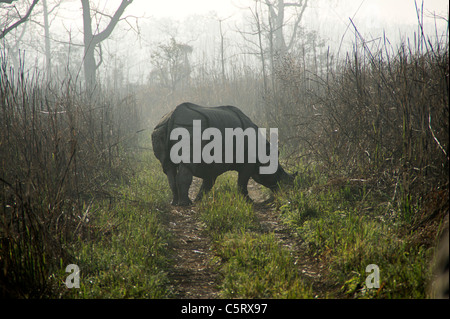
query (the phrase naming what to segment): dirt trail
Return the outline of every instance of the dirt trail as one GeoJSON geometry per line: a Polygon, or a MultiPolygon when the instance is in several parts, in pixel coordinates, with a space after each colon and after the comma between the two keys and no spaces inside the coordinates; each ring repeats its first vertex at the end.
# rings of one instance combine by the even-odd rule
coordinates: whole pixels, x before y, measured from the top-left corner
{"type": "Polygon", "coordinates": [[[262,227],[262,231],[266,233],[273,233],[278,240],[279,244],[290,252],[299,271],[302,275],[306,284],[312,285],[313,294],[315,298],[324,298],[329,297],[332,291],[335,297],[337,294],[337,287],[327,277],[327,273],[325,265],[315,258],[310,256],[306,250],[306,244],[301,241],[293,232],[280,218],[279,214],[270,203],[266,204],[270,196],[264,196],[261,191],[261,186],[251,181],[248,186],[250,197],[255,200],[254,209],[262,227]]]}
{"type": "MultiPolygon", "coordinates": [[[[174,298],[211,299],[220,298],[219,287],[221,278],[217,271],[217,267],[210,263],[213,252],[210,249],[212,241],[204,234],[202,226],[198,219],[198,213],[195,206],[187,208],[173,207],[168,216],[167,226],[173,237],[173,243],[171,248],[173,252],[173,265],[169,275],[173,288],[174,298]]],[[[260,221],[263,233],[274,233],[280,244],[290,251],[299,270],[303,275],[307,283],[313,285],[314,295],[318,298],[324,298],[329,296],[328,291],[337,289],[329,283],[325,275],[326,271],[324,265],[306,254],[304,245],[294,236],[289,228],[280,219],[278,214],[270,205],[264,202],[269,198],[261,192],[258,184],[250,182],[248,187],[250,196],[255,202],[254,206],[255,212],[260,221]]],[[[190,191],[191,199],[197,193],[199,186],[199,180],[195,179],[190,191]]]]}
{"type": "MultiPolygon", "coordinates": [[[[220,282],[220,277],[210,262],[212,255],[211,248],[211,240],[204,234],[202,226],[198,219],[198,215],[195,206],[186,208],[173,206],[168,216],[168,228],[173,237],[173,243],[172,247],[174,259],[172,268],[169,277],[174,288],[174,297],[181,299],[213,299],[219,297],[219,291],[218,286],[220,282]]],[[[190,190],[190,197],[194,198],[197,193],[200,186],[201,180],[194,178],[193,184],[190,190]]]]}
{"type": "Polygon", "coordinates": [[[210,251],[211,241],[202,234],[202,228],[198,220],[195,208],[183,208],[175,207],[170,213],[169,229],[174,237],[172,248],[174,253],[174,262],[169,277],[174,287],[174,297],[182,299],[188,298],[197,299],[213,299],[218,297],[219,291],[217,287],[219,283],[219,276],[209,263],[212,252],[210,251]]]}

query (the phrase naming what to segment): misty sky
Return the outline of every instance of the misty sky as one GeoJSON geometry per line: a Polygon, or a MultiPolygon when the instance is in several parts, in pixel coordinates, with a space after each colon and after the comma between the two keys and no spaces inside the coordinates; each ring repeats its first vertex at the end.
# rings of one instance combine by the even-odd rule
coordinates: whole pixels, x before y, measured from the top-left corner
{"type": "MultiPolygon", "coordinates": [[[[330,14],[335,15],[340,19],[344,20],[355,15],[359,18],[377,21],[384,23],[388,21],[398,23],[415,23],[417,19],[413,0],[362,0],[318,1],[309,1],[310,6],[326,15],[330,14]]],[[[242,8],[247,7],[249,2],[240,0],[169,0],[165,1],[145,0],[135,0],[127,11],[134,14],[140,14],[144,13],[148,16],[163,17],[182,18],[194,14],[206,15],[213,11],[217,12],[220,17],[227,17],[231,15],[239,15],[242,8]]],[[[448,1],[444,0],[424,0],[424,10],[443,15],[447,14],[448,1]]],[[[421,6],[421,1],[417,1],[418,5],[421,6]]]]}
{"type": "MultiPolygon", "coordinates": [[[[249,7],[255,3],[251,0],[135,0],[126,9],[123,17],[128,17],[126,21],[121,21],[107,41],[102,44],[104,63],[102,71],[106,73],[117,65],[123,65],[128,72],[127,77],[143,83],[152,67],[150,57],[153,51],[162,43],[167,43],[172,36],[179,42],[193,46],[192,60],[193,64],[207,63],[214,68],[220,54],[220,34],[218,21],[227,18],[223,23],[225,41],[226,57],[231,64],[232,58],[240,59],[243,64],[252,63],[247,54],[252,48],[239,33],[242,30],[248,31],[252,29],[249,7]]],[[[354,29],[348,25],[350,17],[365,40],[380,40],[384,33],[394,48],[407,38],[413,38],[418,29],[414,0],[310,0],[302,20],[301,27],[308,32],[315,31],[332,53],[344,53],[351,48],[355,40],[354,29]]],[[[81,4],[79,0],[64,0],[55,12],[51,27],[52,50],[58,51],[64,64],[64,56],[69,50],[65,43],[74,43],[72,50],[72,64],[77,65],[81,63],[82,53],[76,53],[82,45],[83,26],[82,21],[81,4]]],[[[425,32],[432,37],[436,34],[435,22],[440,35],[445,32],[447,25],[444,19],[433,19],[433,15],[448,17],[448,0],[424,0],[424,16],[425,32]]],[[[19,48],[27,51],[27,56],[37,56],[29,61],[43,65],[45,60],[42,44],[43,30],[36,24],[30,24],[19,48]]],[[[91,0],[91,8],[110,15],[119,7],[121,0],[91,0]]],[[[103,30],[110,19],[105,15],[93,14],[93,29],[103,30]]],[[[19,28],[8,36],[9,41],[13,41],[23,29],[19,28]]],[[[42,23],[42,9],[32,18],[42,23]]],[[[422,1],[417,1],[418,5],[422,5],[422,1]]],[[[55,1],[47,0],[50,4],[55,1]]]]}
{"type": "MultiPolygon", "coordinates": [[[[352,18],[358,29],[364,36],[375,38],[381,36],[385,30],[387,36],[393,43],[407,36],[412,37],[417,28],[417,17],[414,0],[310,0],[304,18],[303,27],[318,31],[321,36],[332,46],[338,45],[345,32],[348,44],[353,41],[354,37],[351,33],[346,31],[349,24],[349,18],[352,18]]],[[[127,9],[127,13],[139,16],[145,16],[151,18],[168,18],[183,21],[189,16],[196,15],[208,17],[215,14],[220,19],[228,18],[227,23],[231,28],[235,25],[235,21],[242,22],[244,15],[249,13],[247,9],[253,1],[245,0],[168,0],[164,1],[152,0],[135,0],[131,6],[127,9]]],[[[435,15],[447,17],[448,7],[448,0],[423,0],[424,10],[424,19],[429,31],[434,33],[434,26],[437,21],[439,31],[443,32],[446,27],[445,21],[441,19],[436,20],[431,16],[435,15]]],[[[417,0],[418,7],[422,6],[422,1],[417,0]]]]}
{"type": "MultiPolygon", "coordinates": [[[[359,31],[366,40],[381,38],[384,31],[392,46],[396,47],[399,43],[409,37],[413,38],[417,28],[417,17],[414,0],[310,0],[301,25],[306,29],[317,31],[321,38],[326,41],[326,45],[336,52],[338,48],[342,51],[351,49],[355,39],[352,28],[349,28],[349,17],[353,20],[359,31]]],[[[239,38],[236,31],[236,25],[245,24],[245,16],[250,14],[248,8],[253,2],[249,0],[168,0],[164,1],[154,0],[135,0],[127,9],[127,14],[147,17],[150,23],[163,19],[181,21],[176,27],[181,32],[175,32],[178,38],[195,46],[194,53],[206,55],[217,54],[211,50],[217,50],[218,40],[217,20],[227,18],[224,24],[224,29],[230,30],[225,34],[229,44],[233,45],[239,38]],[[193,16],[199,16],[211,20],[203,33],[197,30],[188,35],[189,31],[196,29],[190,22],[199,23],[200,19],[188,19],[193,16]]],[[[427,0],[423,2],[425,29],[433,36],[435,32],[435,22],[440,33],[445,32],[446,24],[443,19],[434,19],[433,15],[448,17],[448,0],[427,0]]],[[[168,27],[165,26],[142,35],[143,41],[149,43],[159,41],[160,37],[168,27]]],[[[419,8],[422,4],[421,0],[417,1],[419,8]]]]}

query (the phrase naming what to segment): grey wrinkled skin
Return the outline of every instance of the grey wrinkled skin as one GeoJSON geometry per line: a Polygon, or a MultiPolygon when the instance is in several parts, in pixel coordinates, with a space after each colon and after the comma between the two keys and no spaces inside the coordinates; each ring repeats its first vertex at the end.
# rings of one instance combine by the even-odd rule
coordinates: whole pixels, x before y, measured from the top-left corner
{"type": "MultiPolygon", "coordinates": [[[[248,163],[247,142],[244,146],[245,154],[243,163],[235,163],[235,153],[233,163],[224,163],[225,151],[225,142],[222,140],[222,163],[193,163],[191,147],[191,163],[173,163],[170,158],[170,149],[177,141],[170,140],[170,133],[174,128],[181,127],[188,129],[192,140],[192,128],[193,120],[201,120],[202,131],[210,126],[220,129],[224,140],[225,128],[235,128],[240,127],[244,130],[251,127],[257,130],[257,126],[240,110],[233,106],[204,107],[190,103],[184,103],[179,105],[172,111],[164,116],[155,127],[152,136],[152,142],[154,154],[160,162],[164,172],[167,176],[173,196],[172,205],[187,206],[193,204],[187,195],[194,176],[204,179],[196,199],[201,199],[204,194],[211,190],[217,177],[227,171],[234,170],[238,172],[238,189],[248,199],[247,185],[250,178],[274,191],[278,188],[278,184],[282,182],[293,182],[294,176],[286,173],[280,164],[274,174],[259,174],[260,163],[248,163]]],[[[208,141],[202,141],[202,148],[208,141]]],[[[266,147],[270,146],[266,140],[266,147]]]]}

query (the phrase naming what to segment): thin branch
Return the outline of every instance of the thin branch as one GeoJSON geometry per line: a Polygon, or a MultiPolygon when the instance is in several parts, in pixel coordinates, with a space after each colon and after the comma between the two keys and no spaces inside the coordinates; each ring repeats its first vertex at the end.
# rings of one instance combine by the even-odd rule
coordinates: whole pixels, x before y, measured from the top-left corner
{"type": "MultiPolygon", "coordinates": [[[[34,7],[38,2],[40,0],[33,0],[33,2],[27,12],[26,15],[21,18],[13,24],[5,29],[0,33],[0,39],[1,39],[6,36],[7,32],[8,33],[19,26],[21,24],[27,21],[34,7]]],[[[13,1],[7,0],[0,0],[0,2],[10,3],[13,1]]]]}
{"type": "Polygon", "coordinates": [[[113,19],[113,16],[110,15],[100,11],[100,10],[95,9],[91,9],[91,11],[92,11],[96,14],[98,14],[102,16],[108,17],[109,19],[113,19]]]}
{"type": "Polygon", "coordinates": [[[428,122],[428,126],[432,135],[433,138],[441,150],[444,154],[446,157],[448,161],[449,159],[449,155],[448,157],[447,153],[435,135],[433,130],[431,126],[431,113],[429,110],[428,122]]]}
{"type": "Polygon", "coordinates": [[[60,40],[55,38],[50,37],[51,40],[58,43],[66,45],[71,45],[79,47],[84,47],[84,44],[80,44],[72,42],[71,40],[69,41],[60,40]]]}
{"type": "MultiPolygon", "coordinates": [[[[308,1],[306,0],[296,21],[294,25],[294,30],[293,30],[291,38],[287,47],[289,51],[289,49],[291,49],[294,43],[294,40],[296,37],[298,27],[301,21],[306,8],[308,3],[308,1]]],[[[285,4],[285,6],[292,6],[295,4],[285,4]]],[[[299,4],[295,6],[300,7],[302,6],[302,3],[299,3],[299,4]]]]}
{"type": "Polygon", "coordinates": [[[109,37],[124,11],[126,7],[132,3],[132,0],[123,0],[111,19],[111,20],[107,27],[101,32],[94,36],[93,42],[96,44],[104,40],[109,37]]]}
{"type": "Polygon", "coordinates": [[[53,8],[48,11],[49,16],[54,10],[60,6],[61,2],[58,2],[53,8]]]}

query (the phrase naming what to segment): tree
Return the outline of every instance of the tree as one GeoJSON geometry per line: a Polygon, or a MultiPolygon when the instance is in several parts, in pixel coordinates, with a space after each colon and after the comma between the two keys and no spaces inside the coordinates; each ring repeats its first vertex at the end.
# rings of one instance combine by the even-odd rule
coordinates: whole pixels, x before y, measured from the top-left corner
{"type": "Polygon", "coordinates": [[[271,35],[273,38],[273,46],[276,54],[283,55],[292,48],[296,40],[298,28],[304,13],[307,6],[308,0],[297,0],[293,2],[285,2],[285,0],[264,0],[269,10],[269,23],[271,35]],[[285,29],[286,23],[285,18],[286,12],[288,8],[295,8],[295,18],[294,20],[291,34],[287,42],[285,38],[285,29]]]}
{"type": "Polygon", "coordinates": [[[48,79],[51,75],[51,62],[50,41],[50,35],[49,26],[48,11],[47,0],[43,0],[43,5],[44,25],[44,33],[46,61],[46,70],[47,77],[48,79]]]}
{"type": "MultiPolygon", "coordinates": [[[[18,20],[11,24],[10,23],[10,21],[6,21],[5,26],[0,32],[0,39],[4,38],[9,32],[16,28],[20,25],[28,20],[30,16],[33,9],[38,2],[40,0],[33,0],[32,4],[30,6],[27,11],[23,17],[19,12],[18,15],[18,20]],[[10,25],[8,26],[9,23],[10,25]]],[[[0,3],[6,3],[11,4],[11,3],[16,0],[0,0],[0,3]]]]}
{"type": "Polygon", "coordinates": [[[155,68],[150,75],[150,80],[155,81],[160,85],[164,87],[170,88],[173,93],[178,88],[183,87],[184,82],[190,77],[191,71],[189,60],[189,55],[192,53],[193,49],[190,45],[179,43],[172,37],[169,44],[163,44],[159,45],[157,50],[153,51],[151,56],[153,65],[155,68]]]}
{"type": "Polygon", "coordinates": [[[299,27],[308,4],[308,0],[294,0],[287,2],[289,0],[254,0],[254,7],[249,7],[251,14],[251,32],[239,31],[248,44],[252,44],[253,48],[251,53],[256,55],[261,60],[264,88],[264,92],[267,92],[269,85],[267,77],[270,73],[270,82],[273,89],[274,83],[275,66],[277,58],[283,57],[298,43],[299,27]],[[270,65],[267,71],[266,64],[270,65]]]}
{"type": "Polygon", "coordinates": [[[92,28],[92,20],[89,0],[81,0],[83,13],[84,46],[84,62],[83,64],[84,68],[85,82],[87,90],[92,91],[96,83],[96,71],[101,63],[101,58],[98,64],[95,60],[95,49],[97,46],[101,49],[100,43],[109,37],[120,19],[127,6],[131,4],[133,0],[123,0],[113,16],[108,16],[110,19],[109,23],[103,31],[94,34],[92,28]]]}
{"type": "MultiPolygon", "coordinates": [[[[50,38],[51,38],[50,33],[50,25],[51,25],[49,17],[51,13],[61,5],[62,0],[57,0],[56,2],[50,3],[54,6],[49,10],[48,0],[42,0],[42,5],[43,9],[42,13],[43,17],[43,23],[40,22],[34,19],[30,20],[34,23],[38,25],[44,29],[44,49],[46,60],[45,68],[46,72],[47,79],[50,79],[52,76],[51,68],[52,62],[52,58],[50,38]]],[[[40,14],[38,11],[35,15],[36,16],[40,14]]]]}
{"type": "Polygon", "coordinates": [[[250,31],[246,31],[240,30],[238,31],[244,39],[247,44],[251,46],[250,51],[246,54],[251,54],[257,56],[261,62],[262,71],[263,79],[264,92],[266,92],[268,87],[267,85],[266,66],[266,52],[265,45],[263,41],[265,30],[262,16],[265,14],[262,11],[261,4],[261,0],[254,0],[254,8],[248,6],[248,8],[251,13],[250,27],[250,31]],[[257,40],[252,39],[256,36],[257,40]]]}

